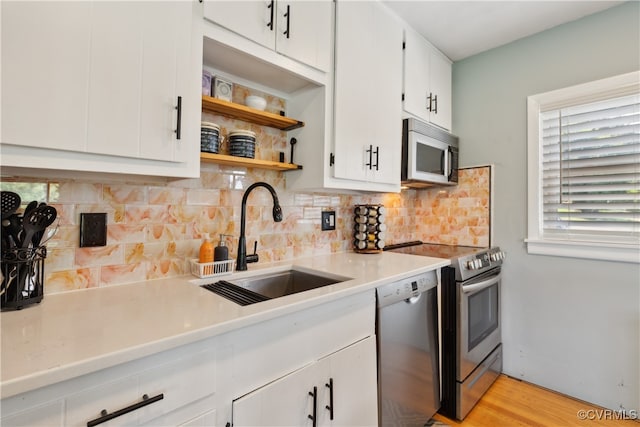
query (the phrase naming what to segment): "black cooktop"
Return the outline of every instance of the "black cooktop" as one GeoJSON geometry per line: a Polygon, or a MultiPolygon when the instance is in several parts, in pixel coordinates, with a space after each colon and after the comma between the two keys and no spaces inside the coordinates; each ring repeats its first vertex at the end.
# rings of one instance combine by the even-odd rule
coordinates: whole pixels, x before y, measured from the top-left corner
{"type": "Polygon", "coordinates": [[[483,247],[478,247],[451,245],[428,243],[424,243],[420,241],[413,241],[403,243],[387,245],[384,249],[386,251],[423,256],[426,256],[439,258],[452,259],[476,253],[488,249],[483,247]]]}

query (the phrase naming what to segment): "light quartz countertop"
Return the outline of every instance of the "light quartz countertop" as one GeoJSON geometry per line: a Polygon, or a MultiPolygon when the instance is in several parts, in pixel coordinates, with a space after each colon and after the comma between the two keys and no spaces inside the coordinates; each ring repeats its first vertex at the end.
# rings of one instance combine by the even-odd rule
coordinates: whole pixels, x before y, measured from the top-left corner
{"type": "Polygon", "coordinates": [[[0,397],[5,398],[109,367],[214,336],[369,290],[384,284],[449,265],[450,260],[385,252],[380,254],[339,253],[265,265],[249,265],[249,271],[219,277],[226,280],[258,274],[286,270],[293,266],[352,278],[340,283],[243,307],[202,288],[197,285],[214,282],[220,278],[199,279],[193,276],[151,280],[143,282],[46,295],[41,303],[16,311],[1,312],[1,370],[0,397]]]}

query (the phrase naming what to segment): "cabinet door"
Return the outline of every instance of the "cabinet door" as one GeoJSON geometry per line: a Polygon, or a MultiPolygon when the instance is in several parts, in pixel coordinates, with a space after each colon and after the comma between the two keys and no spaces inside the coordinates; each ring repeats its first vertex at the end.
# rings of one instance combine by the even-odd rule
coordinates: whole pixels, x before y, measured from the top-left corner
{"type": "Polygon", "coordinates": [[[451,62],[426,41],[423,37],[413,30],[408,28],[405,31],[404,68],[404,98],[403,107],[406,112],[419,118],[437,125],[447,130],[451,130],[451,62]]]}
{"type": "Polygon", "coordinates": [[[185,96],[184,103],[195,102],[190,86],[196,73],[190,74],[192,6],[190,2],[104,2],[100,1],[56,2],[2,2],[2,143],[91,154],[123,156],[137,159],[185,162],[192,151],[178,148],[175,131],[177,124],[177,95],[185,96]]]}
{"type": "Polygon", "coordinates": [[[90,2],[38,2],[2,1],[0,5],[1,9],[2,89],[0,142],[10,144],[78,151],[84,151],[86,147],[86,134],[92,6],[90,2]]]}
{"type": "MultiPolygon", "coordinates": [[[[378,426],[377,393],[376,336],[371,336],[359,342],[333,354],[328,358],[330,363],[329,378],[325,380],[325,389],[327,384],[331,385],[333,393],[333,420],[325,425],[344,426],[378,426]]],[[[323,418],[325,422],[331,413],[325,407],[330,405],[330,400],[326,400],[317,405],[323,412],[323,418]]]]}
{"type": "Polygon", "coordinates": [[[209,20],[217,24],[271,49],[275,49],[275,40],[276,20],[275,1],[268,0],[254,1],[220,0],[204,0],[204,17],[209,20]]]}
{"type": "Polygon", "coordinates": [[[336,62],[335,77],[334,146],[335,156],[334,177],[360,181],[369,181],[399,185],[400,179],[402,60],[402,26],[380,2],[362,2],[340,1],[336,3],[336,62]],[[369,147],[380,147],[378,154],[378,170],[367,165],[370,159],[368,151],[369,147]]]}
{"type": "Polygon", "coordinates": [[[94,21],[92,39],[88,137],[88,152],[166,161],[183,160],[174,158],[176,136],[177,113],[176,109],[179,77],[186,77],[177,75],[183,64],[188,63],[191,14],[189,2],[96,2],[94,6],[94,21]]]}
{"type": "Polygon", "coordinates": [[[430,59],[430,84],[432,93],[437,95],[436,109],[431,114],[431,122],[449,131],[452,129],[452,69],[450,61],[445,57],[436,51],[432,51],[430,59]]]}
{"type": "Polygon", "coordinates": [[[324,71],[329,71],[331,64],[333,7],[331,0],[317,0],[313,1],[277,1],[277,26],[276,49],[279,53],[324,71]]]}
{"type": "Polygon", "coordinates": [[[180,425],[180,427],[216,427],[216,410],[212,410],[185,423],[180,425]]]}
{"type": "Polygon", "coordinates": [[[425,121],[430,121],[429,101],[428,99],[430,91],[429,79],[430,57],[430,51],[423,38],[417,33],[411,29],[405,29],[404,68],[404,88],[403,92],[404,96],[403,106],[405,111],[425,121]]]}
{"type": "Polygon", "coordinates": [[[238,399],[233,402],[233,427],[282,426],[312,426],[314,421],[308,417],[313,416],[314,386],[316,394],[316,404],[319,405],[318,394],[323,390],[319,387],[322,383],[318,363],[314,363],[254,391],[238,399]]]}

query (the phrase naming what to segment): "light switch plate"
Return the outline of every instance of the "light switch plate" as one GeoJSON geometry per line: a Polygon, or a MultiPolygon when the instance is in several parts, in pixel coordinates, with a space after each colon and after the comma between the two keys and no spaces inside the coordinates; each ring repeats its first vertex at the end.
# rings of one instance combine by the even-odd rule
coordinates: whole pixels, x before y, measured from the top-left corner
{"type": "Polygon", "coordinates": [[[93,247],[106,246],[107,238],[107,213],[80,213],[80,247],[93,247]]]}
{"type": "Polygon", "coordinates": [[[335,211],[322,211],[321,214],[321,222],[322,228],[321,226],[322,231],[335,230],[335,211]]]}

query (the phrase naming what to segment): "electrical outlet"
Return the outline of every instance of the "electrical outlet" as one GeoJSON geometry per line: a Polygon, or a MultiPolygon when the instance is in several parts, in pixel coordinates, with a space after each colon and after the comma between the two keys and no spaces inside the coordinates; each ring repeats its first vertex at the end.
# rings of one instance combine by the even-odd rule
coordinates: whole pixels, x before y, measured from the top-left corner
{"type": "Polygon", "coordinates": [[[107,236],[107,213],[80,213],[80,247],[91,247],[106,246],[107,236]]]}
{"type": "Polygon", "coordinates": [[[324,211],[322,212],[321,213],[321,227],[322,231],[333,230],[335,230],[335,211],[324,211]]]}

